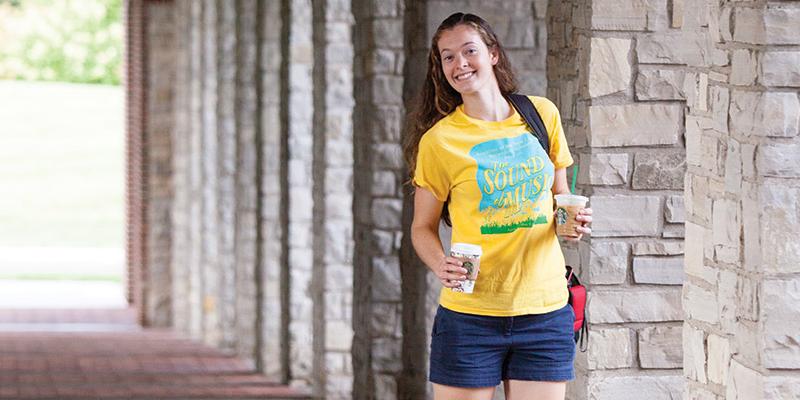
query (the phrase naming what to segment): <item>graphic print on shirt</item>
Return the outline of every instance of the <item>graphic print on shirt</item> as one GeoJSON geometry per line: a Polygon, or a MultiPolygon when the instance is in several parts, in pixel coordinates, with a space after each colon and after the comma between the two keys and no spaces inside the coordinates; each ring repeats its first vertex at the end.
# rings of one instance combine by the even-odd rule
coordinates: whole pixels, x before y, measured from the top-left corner
{"type": "Polygon", "coordinates": [[[468,154],[477,162],[477,183],[481,193],[481,200],[479,204],[479,211],[482,215],[481,234],[499,234],[510,233],[520,228],[530,228],[535,225],[547,223],[548,214],[553,210],[543,210],[539,201],[543,193],[547,192],[553,184],[554,168],[541,146],[531,134],[527,132],[517,137],[491,140],[475,145],[468,154]]]}

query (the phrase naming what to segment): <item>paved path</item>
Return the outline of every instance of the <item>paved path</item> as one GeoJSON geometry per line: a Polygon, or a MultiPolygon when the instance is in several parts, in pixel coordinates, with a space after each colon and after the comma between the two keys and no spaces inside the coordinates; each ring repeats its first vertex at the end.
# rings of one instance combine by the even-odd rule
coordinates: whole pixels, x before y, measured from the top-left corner
{"type": "Polygon", "coordinates": [[[135,313],[132,309],[95,310],[0,310],[0,399],[57,399],[62,400],[85,399],[204,399],[212,400],[233,399],[310,399],[307,393],[271,382],[256,372],[252,365],[234,356],[179,336],[169,330],[140,328],[134,323],[135,313]]]}
{"type": "Polygon", "coordinates": [[[127,308],[127,302],[124,296],[124,289],[121,283],[101,281],[52,281],[0,280],[0,309],[27,308],[71,309],[78,308],[127,308]]]}

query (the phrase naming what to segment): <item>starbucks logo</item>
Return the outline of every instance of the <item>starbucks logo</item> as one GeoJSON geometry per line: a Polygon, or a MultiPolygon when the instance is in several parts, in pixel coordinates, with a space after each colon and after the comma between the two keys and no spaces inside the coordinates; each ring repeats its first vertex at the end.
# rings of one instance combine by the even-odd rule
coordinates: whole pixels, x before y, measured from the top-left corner
{"type": "Polygon", "coordinates": [[[566,223],[568,219],[568,212],[563,208],[558,208],[556,212],[556,223],[559,225],[567,224],[566,223]]]}
{"type": "Polygon", "coordinates": [[[467,262],[463,262],[462,266],[466,269],[467,269],[467,275],[470,276],[472,275],[473,270],[474,266],[473,265],[470,261],[465,261],[467,262]]]}

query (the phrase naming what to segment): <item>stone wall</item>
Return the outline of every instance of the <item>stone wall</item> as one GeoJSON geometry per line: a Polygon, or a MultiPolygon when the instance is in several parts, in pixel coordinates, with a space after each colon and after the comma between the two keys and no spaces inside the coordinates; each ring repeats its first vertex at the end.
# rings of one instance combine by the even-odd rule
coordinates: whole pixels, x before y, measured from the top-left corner
{"type": "Polygon", "coordinates": [[[800,2],[760,2],[704,1],[685,14],[682,22],[684,35],[700,38],[696,41],[701,57],[696,57],[691,65],[697,67],[687,73],[689,86],[686,122],[688,173],[686,180],[686,280],[683,293],[684,308],[687,319],[683,326],[684,370],[691,399],[703,400],[786,399],[800,398],[800,330],[797,300],[800,296],[800,249],[795,238],[800,231],[800,212],[796,203],[800,190],[800,101],[797,96],[800,85],[800,29],[800,2]]]}
{"type": "Polygon", "coordinates": [[[403,31],[404,3],[397,1],[370,1],[353,2],[355,22],[355,43],[354,88],[356,104],[354,123],[354,148],[355,152],[354,179],[355,241],[354,266],[354,325],[355,333],[353,345],[355,382],[353,397],[361,399],[395,399],[398,387],[397,381],[401,367],[401,319],[402,305],[399,255],[398,251],[401,237],[402,187],[404,168],[400,145],[401,126],[405,112],[402,101],[403,72],[405,65],[403,31]]]}
{"type": "Polygon", "coordinates": [[[591,288],[587,314],[589,325],[589,351],[579,354],[576,364],[579,378],[569,387],[570,399],[677,398],[682,393],[681,286],[683,279],[683,236],[684,208],[681,194],[686,166],[682,133],[685,96],[683,86],[687,59],[695,56],[684,44],[679,25],[674,25],[682,10],[663,0],[579,0],[570,2],[551,2],[548,68],[549,94],[559,107],[570,148],[580,170],[577,192],[588,196],[595,213],[592,236],[576,246],[563,246],[569,263],[579,267],[579,274],[591,288]]]}

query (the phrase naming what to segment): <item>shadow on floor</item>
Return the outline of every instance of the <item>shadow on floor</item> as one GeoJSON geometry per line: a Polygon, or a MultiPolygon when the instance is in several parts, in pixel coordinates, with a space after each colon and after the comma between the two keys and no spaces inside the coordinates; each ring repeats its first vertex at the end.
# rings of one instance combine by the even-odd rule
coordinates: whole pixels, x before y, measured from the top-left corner
{"type": "Polygon", "coordinates": [[[307,392],[277,384],[258,374],[250,364],[235,356],[182,337],[168,329],[143,329],[135,323],[135,309],[41,310],[0,310],[0,399],[257,399],[311,399],[307,392]]]}

